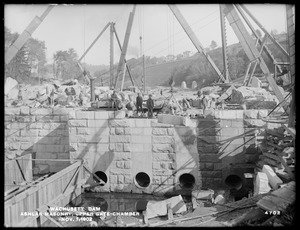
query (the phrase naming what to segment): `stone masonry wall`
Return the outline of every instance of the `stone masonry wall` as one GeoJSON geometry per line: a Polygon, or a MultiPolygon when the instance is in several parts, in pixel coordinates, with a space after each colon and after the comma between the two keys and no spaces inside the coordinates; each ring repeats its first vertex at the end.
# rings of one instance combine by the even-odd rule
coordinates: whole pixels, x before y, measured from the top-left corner
{"type": "MultiPolygon", "coordinates": [[[[41,108],[18,107],[14,108],[5,108],[5,155],[10,158],[30,153],[32,154],[32,158],[41,159],[69,159],[69,149],[68,118],[68,113],[74,109],[60,108],[41,108]]],[[[69,162],[33,161],[34,174],[43,173],[56,172],[64,168],[69,165],[69,162]]]]}
{"type": "Polygon", "coordinates": [[[224,180],[228,172],[233,170],[233,168],[246,168],[250,165],[254,165],[258,160],[259,150],[258,146],[260,145],[263,138],[265,128],[273,125],[263,121],[262,118],[266,117],[269,110],[217,110],[213,112],[208,112],[206,118],[198,119],[198,149],[200,161],[200,169],[203,182],[203,188],[211,188],[224,186],[224,180]]]}
{"type": "MultiPolygon", "coordinates": [[[[70,113],[69,123],[70,143],[70,152],[71,158],[76,158],[85,159],[88,167],[92,172],[102,171],[106,174],[108,181],[101,189],[105,191],[144,193],[160,193],[173,192],[176,183],[178,185],[178,174],[177,169],[194,174],[196,180],[198,177],[198,157],[197,148],[190,147],[196,143],[196,137],[195,133],[191,138],[185,136],[196,132],[187,127],[183,127],[180,131],[174,125],[159,123],[155,120],[145,119],[126,119],[124,111],[78,111],[70,113]],[[136,185],[135,176],[140,172],[145,172],[150,178],[150,185],[146,188],[142,188],[136,185]],[[179,168],[187,162],[183,161],[190,161],[185,169],[179,168]],[[188,156],[193,149],[193,157],[188,156]],[[187,147],[183,146],[187,143],[187,147]]],[[[87,174],[88,182],[92,180],[91,176],[87,174]]]]}

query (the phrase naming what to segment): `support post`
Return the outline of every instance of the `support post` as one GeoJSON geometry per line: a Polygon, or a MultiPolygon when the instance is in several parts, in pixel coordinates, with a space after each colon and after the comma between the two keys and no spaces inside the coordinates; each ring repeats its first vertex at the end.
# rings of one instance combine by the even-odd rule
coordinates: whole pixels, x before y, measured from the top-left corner
{"type": "Polygon", "coordinates": [[[95,101],[95,92],[94,87],[95,89],[94,84],[94,82],[95,78],[90,78],[90,85],[91,97],[90,101],[93,102],[95,101]]]}
{"type": "Polygon", "coordinates": [[[237,12],[232,4],[226,4],[226,6],[224,9],[224,13],[234,31],[240,42],[244,50],[250,61],[254,60],[259,59],[260,68],[261,68],[266,78],[274,92],[279,101],[283,103],[283,108],[286,109],[286,103],[284,102],[284,98],[279,89],[273,77],[270,73],[268,68],[266,64],[260,55],[259,52],[256,47],[248,32],[242,22],[237,12]]]}
{"type": "Polygon", "coordinates": [[[117,71],[116,79],[115,80],[114,87],[116,90],[119,75],[122,69],[123,69],[125,57],[127,52],[128,45],[131,32],[131,30],[133,22],[135,11],[136,5],[134,5],[133,10],[130,14],[129,17],[126,31],[121,54],[117,71]]]}
{"type": "Polygon", "coordinates": [[[276,40],[262,25],[250,12],[244,5],[240,5],[241,7],[251,18],[260,28],[264,33],[268,35],[270,39],[274,42],[281,51],[288,57],[288,53],[287,52],[276,40]]]}
{"type": "Polygon", "coordinates": [[[126,71],[126,67],[127,63],[125,63],[124,67],[122,80],[121,87],[120,91],[123,91],[125,77],[126,71]]]}
{"type": "Polygon", "coordinates": [[[144,95],[146,92],[146,84],[145,69],[145,57],[143,54],[143,84],[144,82],[143,87],[144,95]]]}
{"type": "MultiPolygon", "coordinates": [[[[135,83],[133,79],[128,65],[126,65],[126,68],[128,73],[133,86],[137,85],[138,87],[138,85],[136,82],[135,83]]],[[[122,52],[122,49],[120,41],[116,31],[114,27],[114,31],[117,41],[118,44],[121,52],[122,52]]],[[[124,62],[127,63],[126,59],[124,59],[124,62]]]]}
{"type": "Polygon", "coordinates": [[[114,23],[111,23],[110,26],[110,89],[112,88],[114,80],[114,72],[113,74],[114,66],[114,37],[113,32],[114,34],[114,23]]]}
{"type": "MultiPolygon", "coordinates": [[[[258,60],[259,61],[258,59],[256,62],[255,60],[254,66],[250,75],[250,76],[247,81],[246,86],[249,86],[250,83],[255,71],[258,64],[258,60]]],[[[262,52],[265,45],[265,43],[267,39],[267,35],[265,35],[262,43],[261,46],[259,53],[261,55],[262,52]]],[[[274,76],[276,77],[275,73],[274,76]]]]}
{"type": "Polygon", "coordinates": [[[220,14],[221,28],[222,42],[223,58],[224,74],[225,82],[229,82],[230,80],[229,78],[228,63],[227,49],[226,32],[225,23],[223,10],[221,9],[223,8],[222,4],[219,5],[220,9],[220,14]]]}

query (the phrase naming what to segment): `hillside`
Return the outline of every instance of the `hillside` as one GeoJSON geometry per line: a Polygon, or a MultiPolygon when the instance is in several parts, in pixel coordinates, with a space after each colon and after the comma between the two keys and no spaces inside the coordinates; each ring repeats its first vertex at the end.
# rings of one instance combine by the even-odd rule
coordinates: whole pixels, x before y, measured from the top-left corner
{"type": "MultiPolygon", "coordinates": [[[[198,53],[188,58],[182,59],[177,61],[167,62],[159,64],[155,64],[154,58],[146,57],[145,65],[146,85],[147,87],[158,86],[168,86],[172,75],[175,82],[175,86],[180,86],[182,81],[186,81],[188,87],[190,87],[193,80],[203,87],[219,79],[216,73],[206,59],[203,54],[198,53]]],[[[248,65],[249,61],[239,42],[228,46],[228,58],[229,72],[231,79],[235,79],[244,76],[248,65]]],[[[142,58],[136,59],[132,59],[128,60],[128,65],[130,68],[131,74],[139,86],[142,86],[142,58]]],[[[222,49],[220,47],[210,51],[208,53],[211,57],[221,72],[223,71],[222,49]]],[[[285,62],[286,58],[274,44],[269,44],[268,46],[272,53],[276,58],[277,61],[285,62]]],[[[263,52],[263,57],[270,71],[274,73],[274,66],[270,59],[269,60],[263,52]]],[[[108,85],[109,81],[109,72],[101,76],[105,85],[108,85]]],[[[124,85],[126,87],[132,85],[128,74],[126,73],[124,85]]],[[[286,45],[286,41],[281,38],[280,43],[285,49],[286,45]]],[[[257,66],[256,73],[261,75],[261,69],[257,66]]],[[[102,70],[109,70],[108,66],[102,66],[102,70]]],[[[101,81],[96,81],[96,85],[101,81]]],[[[119,85],[121,81],[119,78],[119,85]]]]}

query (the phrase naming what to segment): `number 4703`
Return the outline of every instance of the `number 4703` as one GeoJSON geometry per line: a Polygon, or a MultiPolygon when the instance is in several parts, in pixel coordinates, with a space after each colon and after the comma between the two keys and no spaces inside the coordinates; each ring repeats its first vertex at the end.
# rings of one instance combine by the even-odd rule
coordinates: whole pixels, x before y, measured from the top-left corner
{"type": "Polygon", "coordinates": [[[280,215],[281,214],[280,211],[266,211],[265,214],[270,215],[280,215]]]}

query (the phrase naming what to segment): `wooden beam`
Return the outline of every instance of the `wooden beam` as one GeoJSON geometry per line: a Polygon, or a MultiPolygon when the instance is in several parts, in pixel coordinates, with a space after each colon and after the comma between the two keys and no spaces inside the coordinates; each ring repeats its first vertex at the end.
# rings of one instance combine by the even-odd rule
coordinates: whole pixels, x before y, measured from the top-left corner
{"type": "Polygon", "coordinates": [[[181,13],[175,5],[169,5],[169,7],[182,27],[194,45],[199,52],[202,53],[213,68],[217,74],[218,76],[222,81],[222,82],[226,82],[226,80],[212,59],[206,52],[203,46],[198,39],[194,32],[185,19],[181,13]]]}
{"type": "Polygon", "coordinates": [[[78,175],[80,167],[79,165],[78,167],[73,175],[67,185],[63,191],[63,193],[68,189],[70,185],[73,180],[74,177],[78,175]]]}
{"type": "Polygon", "coordinates": [[[119,75],[121,71],[122,70],[124,65],[124,61],[127,51],[132,26],[135,12],[136,6],[137,5],[134,5],[133,10],[130,14],[129,17],[127,27],[123,44],[122,49],[121,55],[120,56],[119,63],[118,67],[115,81],[114,86],[115,90],[116,89],[119,75]]]}
{"type": "Polygon", "coordinates": [[[79,63],[85,56],[94,45],[97,41],[102,35],[108,27],[110,24],[111,23],[107,23],[107,24],[102,30],[98,36],[96,37],[92,43],[84,53],[78,60],[79,63]]]}
{"type": "Polygon", "coordinates": [[[44,216],[48,219],[59,227],[66,227],[64,226],[60,223],[58,222],[49,215],[42,215],[44,216]]]}
{"type": "Polygon", "coordinates": [[[286,103],[283,96],[270,72],[267,66],[256,47],[254,42],[242,22],[236,10],[232,4],[226,4],[226,6],[224,9],[224,13],[241,44],[244,50],[250,61],[259,59],[260,68],[261,68],[266,78],[274,92],[279,101],[283,103],[283,108],[286,109],[286,103]]]}

